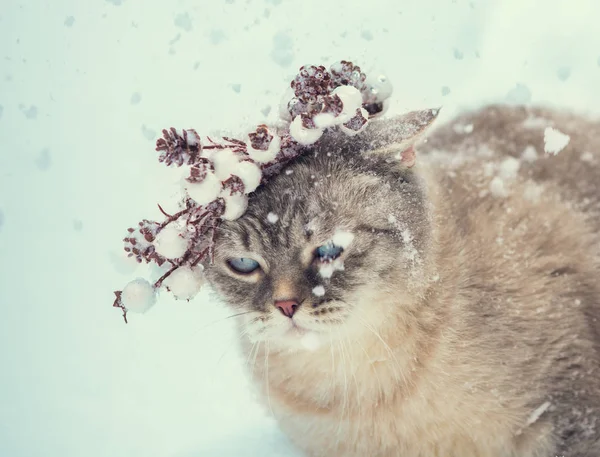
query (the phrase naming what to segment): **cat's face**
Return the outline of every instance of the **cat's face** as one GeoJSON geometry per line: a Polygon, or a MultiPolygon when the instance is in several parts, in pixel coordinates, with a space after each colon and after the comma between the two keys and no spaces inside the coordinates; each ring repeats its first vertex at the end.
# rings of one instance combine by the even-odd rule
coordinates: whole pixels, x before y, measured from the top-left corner
{"type": "Polygon", "coordinates": [[[234,310],[244,314],[245,330],[251,341],[265,341],[288,348],[301,347],[308,340],[328,340],[349,332],[372,331],[398,306],[409,299],[416,275],[423,262],[429,235],[429,224],[424,193],[420,182],[411,171],[401,169],[397,162],[364,157],[356,152],[329,150],[297,161],[251,197],[248,209],[243,217],[233,222],[225,222],[220,226],[216,242],[214,265],[207,269],[208,278],[217,291],[234,310]]]}

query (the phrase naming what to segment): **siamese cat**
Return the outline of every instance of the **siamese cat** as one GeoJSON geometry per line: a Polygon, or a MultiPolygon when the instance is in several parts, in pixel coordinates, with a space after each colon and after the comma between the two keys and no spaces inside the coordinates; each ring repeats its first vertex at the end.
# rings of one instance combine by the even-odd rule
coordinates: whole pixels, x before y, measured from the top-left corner
{"type": "Polygon", "coordinates": [[[538,108],[491,106],[463,115],[445,125],[426,130],[406,128],[416,122],[427,126],[435,116],[421,113],[374,121],[363,133],[350,138],[332,131],[323,137],[314,153],[301,157],[253,195],[243,218],[221,224],[216,241],[214,265],[206,268],[211,283],[219,295],[239,314],[240,343],[265,405],[294,444],[310,457],[600,457],[600,122],[570,114],[538,108]],[[557,154],[546,153],[544,139],[548,126],[569,136],[569,143],[557,154]]]}

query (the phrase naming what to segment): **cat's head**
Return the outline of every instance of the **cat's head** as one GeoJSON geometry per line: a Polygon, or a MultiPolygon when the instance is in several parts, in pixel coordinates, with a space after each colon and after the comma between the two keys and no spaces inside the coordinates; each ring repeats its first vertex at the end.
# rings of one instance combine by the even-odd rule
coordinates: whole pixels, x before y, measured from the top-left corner
{"type": "Polygon", "coordinates": [[[207,268],[207,275],[214,288],[233,309],[243,314],[245,329],[251,341],[268,341],[275,346],[301,347],[308,339],[330,339],[349,332],[372,331],[382,324],[397,307],[408,306],[420,292],[420,273],[426,260],[431,232],[426,191],[422,178],[398,158],[402,149],[387,148],[373,153],[370,136],[345,139],[340,135],[331,134],[314,153],[297,160],[252,196],[246,213],[240,219],[221,224],[216,240],[214,265],[207,268]]]}

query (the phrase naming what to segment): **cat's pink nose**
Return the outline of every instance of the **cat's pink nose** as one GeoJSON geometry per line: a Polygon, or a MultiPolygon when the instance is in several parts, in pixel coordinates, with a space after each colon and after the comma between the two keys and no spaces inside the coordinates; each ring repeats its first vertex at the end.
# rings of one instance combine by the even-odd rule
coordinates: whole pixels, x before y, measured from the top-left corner
{"type": "Polygon", "coordinates": [[[296,300],[287,300],[285,301],[275,301],[275,307],[279,309],[284,315],[290,318],[294,315],[299,306],[296,300]]]}

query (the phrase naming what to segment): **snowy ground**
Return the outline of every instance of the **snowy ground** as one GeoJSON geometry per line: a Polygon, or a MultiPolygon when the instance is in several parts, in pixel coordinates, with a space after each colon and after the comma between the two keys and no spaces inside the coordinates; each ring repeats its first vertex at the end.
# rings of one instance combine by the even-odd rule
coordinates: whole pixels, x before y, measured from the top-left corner
{"type": "Polygon", "coordinates": [[[267,415],[255,403],[235,349],[232,326],[226,310],[204,294],[189,304],[164,300],[144,316],[133,316],[130,325],[124,325],[117,310],[111,308],[113,292],[138,273],[120,259],[124,229],[144,217],[157,217],[156,202],[168,200],[174,190],[152,150],[161,127],[194,127],[204,134],[220,128],[238,129],[273,117],[280,95],[300,64],[352,59],[368,70],[375,67],[386,72],[396,87],[392,112],[444,105],[443,116],[486,101],[545,103],[598,113],[600,104],[600,3],[596,0],[545,1],[505,0],[501,2],[454,0],[389,1],[324,0],[163,0],[31,1],[3,0],[0,19],[0,455],[8,457],[179,457],[296,456],[267,415]]]}

